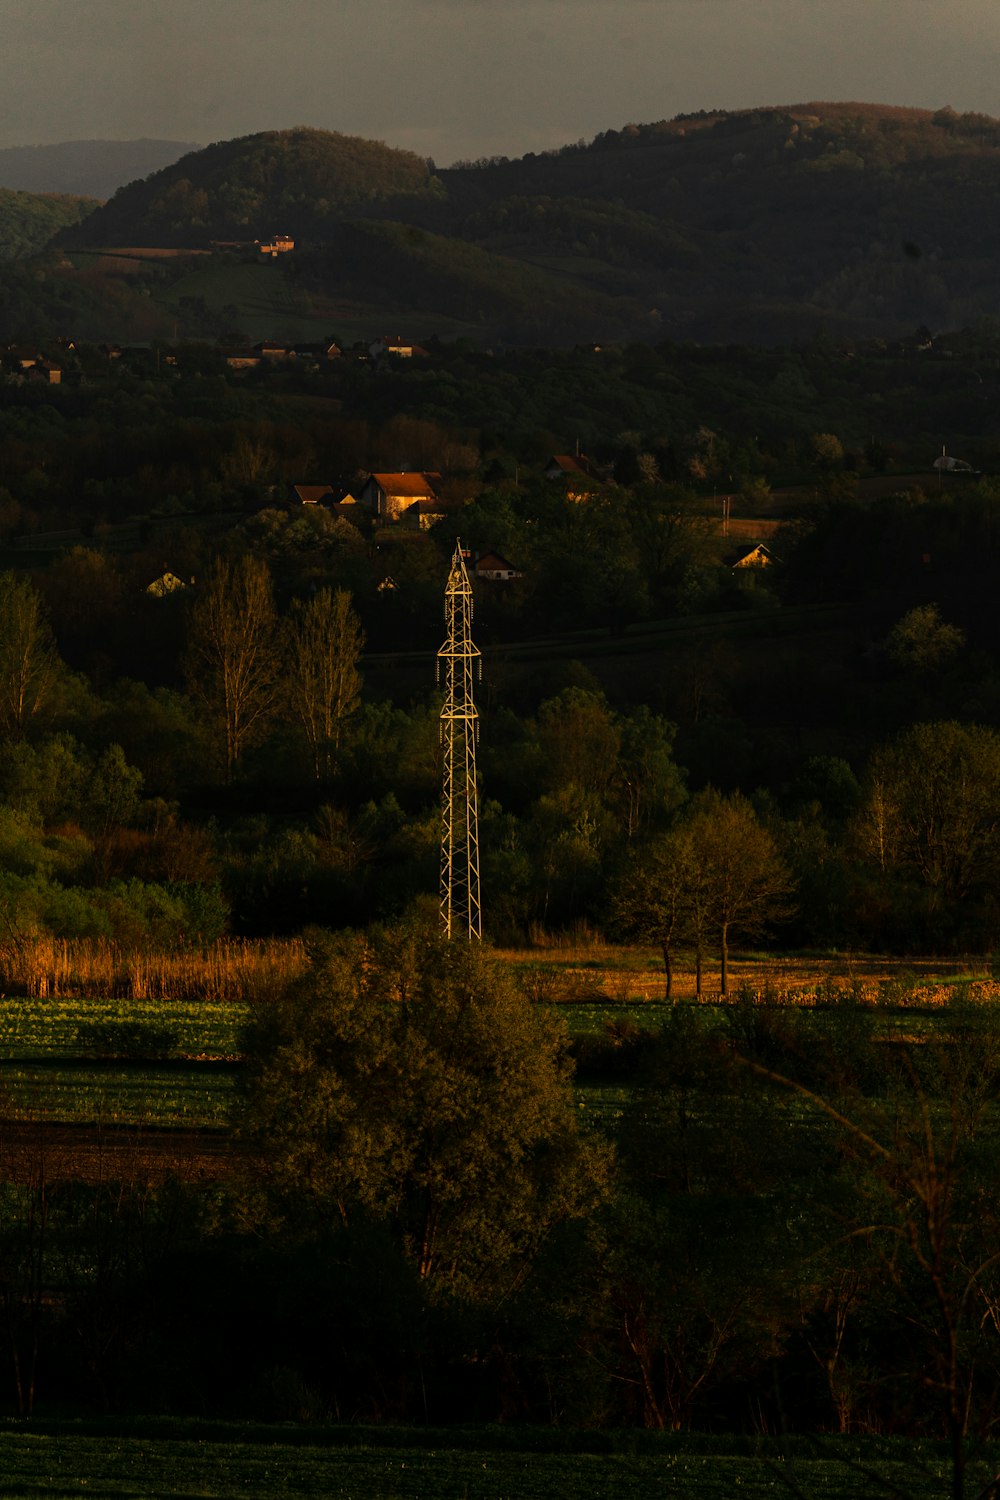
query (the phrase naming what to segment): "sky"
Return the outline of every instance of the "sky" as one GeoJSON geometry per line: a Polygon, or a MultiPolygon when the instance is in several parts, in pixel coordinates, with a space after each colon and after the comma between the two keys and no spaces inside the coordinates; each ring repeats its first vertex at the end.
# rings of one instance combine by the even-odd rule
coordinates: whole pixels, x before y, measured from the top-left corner
{"type": "Polygon", "coordinates": [[[542,151],[633,122],[645,123],[696,110],[844,100],[1000,114],[1000,4],[995,0],[0,0],[0,147],[47,144],[70,140],[159,138],[201,144],[270,129],[305,125],[382,140],[447,165],[455,160],[542,151]]]}

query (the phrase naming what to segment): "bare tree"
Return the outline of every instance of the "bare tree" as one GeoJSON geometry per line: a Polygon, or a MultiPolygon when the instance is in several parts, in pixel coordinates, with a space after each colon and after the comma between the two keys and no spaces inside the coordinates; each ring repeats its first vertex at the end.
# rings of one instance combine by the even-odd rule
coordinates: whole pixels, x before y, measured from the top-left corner
{"type": "Polygon", "coordinates": [[[60,661],[51,630],[43,613],[38,594],[27,580],[8,572],[0,575],[0,724],[7,733],[20,738],[31,719],[41,711],[58,678],[60,661]]]}
{"type": "Polygon", "coordinates": [[[704,899],[704,912],[719,936],[721,961],[720,990],[726,995],[728,987],[729,937],[734,932],[751,939],[761,936],[771,924],[791,914],[792,881],[770,833],[760,824],[750,803],[739,793],[724,797],[709,787],[694,800],[685,828],[696,854],[699,890],[704,899]]]}
{"type": "Polygon", "coordinates": [[[358,666],[365,638],[347,590],[324,588],[308,601],[296,600],[287,628],[288,692],[292,709],[303,728],[311,750],[316,778],[332,773],[334,752],[340,747],[345,724],[358,703],[362,682],[358,666]]]}
{"type": "Polygon", "coordinates": [[[218,558],[206,584],[191,612],[186,668],[190,690],[205,704],[219,733],[224,752],[226,779],[231,782],[238,760],[267,727],[278,701],[281,667],[278,625],[274,604],[270,574],[266,564],[248,555],[234,563],[218,558]]]}

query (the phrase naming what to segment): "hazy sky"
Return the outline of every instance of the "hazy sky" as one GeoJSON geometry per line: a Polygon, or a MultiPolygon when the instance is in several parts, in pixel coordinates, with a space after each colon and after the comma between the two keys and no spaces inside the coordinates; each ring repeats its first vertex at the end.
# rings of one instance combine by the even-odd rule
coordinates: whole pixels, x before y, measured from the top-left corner
{"type": "Polygon", "coordinates": [[[667,118],[681,111],[825,100],[852,100],[1000,113],[1000,3],[996,0],[0,0],[0,147],[77,139],[157,137],[202,143],[298,123],[376,138],[449,164],[453,159],[545,149],[626,124],[667,118]]]}

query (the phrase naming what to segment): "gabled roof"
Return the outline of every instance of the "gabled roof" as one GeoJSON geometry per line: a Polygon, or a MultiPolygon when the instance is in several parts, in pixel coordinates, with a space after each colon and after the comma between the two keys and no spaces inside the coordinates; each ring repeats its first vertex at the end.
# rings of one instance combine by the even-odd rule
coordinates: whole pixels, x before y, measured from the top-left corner
{"type": "Polygon", "coordinates": [[[370,476],[387,495],[395,497],[410,497],[414,499],[437,499],[435,481],[440,481],[440,474],[435,472],[399,471],[401,472],[373,472],[370,476]]]}
{"type": "Polygon", "coordinates": [[[599,477],[590,461],[583,455],[552,455],[546,467],[546,473],[552,475],[559,473],[564,474],[568,477],[584,476],[590,479],[598,479],[599,477]]]}
{"type": "Polygon", "coordinates": [[[476,572],[507,571],[514,573],[518,571],[511,563],[500,554],[492,549],[482,553],[476,558],[474,566],[476,572]]]}
{"type": "Polygon", "coordinates": [[[745,547],[727,557],[725,561],[732,569],[770,566],[775,560],[774,555],[765,544],[761,543],[756,545],[745,547]]]}
{"type": "Polygon", "coordinates": [[[296,483],[289,486],[293,497],[304,504],[317,504],[338,499],[332,486],[328,484],[300,484],[296,483]]]}

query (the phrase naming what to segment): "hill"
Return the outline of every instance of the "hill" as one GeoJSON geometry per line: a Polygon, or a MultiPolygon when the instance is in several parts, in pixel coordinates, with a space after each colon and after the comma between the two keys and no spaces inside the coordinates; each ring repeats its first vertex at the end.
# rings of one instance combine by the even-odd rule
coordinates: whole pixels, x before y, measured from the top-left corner
{"type": "Polygon", "coordinates": [[[306,128],[255,135],[211,146],[124,190],[82,224],[60,235],[63,246],[149,245],[203,247],[211,240],[254,240],[285,231],[298,240],[297,261],[276,272],[334,303],[348,283],[353,305],[371,308],[376,332],[382,311],[416,319],[418,333],[443,317],[463,319],[486,340],[574,342],[663,339],[766,344],[801,341],[821,331],[837,336],[894,335],[924,324],[936,329],[963,326],[994,313],[1000,298],[1000,122],[989,117],[872,105],[810,103],[741,113],[708,113],[606,131],[589,143],[539,155],[458,164],[448,169],[378,143],[306,128]],[[357,249],[362,241],[374,252],[369,262],[357,249]]]}
{"type": "Polygon", "coordinates": [[[201,245],[210,240],[268,239],[279,231],[297,237],[325,235],[344,213],[377,200],[433,193],[436,183],[428,163],[416,155],[364,139],[302,127],[281,131],[271,131],[218,143],[186,156],[142,182],[132,183],[89,219],[84,235],[71,237],[72,243],[113,244],[201,245]]]}
{"type": "Polygon", "coordinates": [[[30,255],[42,249],[57,232],[84,219],[96,206],[92,199],[38,194],[0,188],[0,261],[8,261],[30,255]]]}
{"type": "Polygon", "coordinates": [[[85,140],[46,145],[0,148],[0,186],[37,193],[76,195],[103,200],[109,198],[121,186],[159,170],[186,153],[199,148],[193,143],[151,139],[128,140],[85,140]]]}

